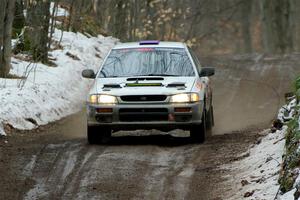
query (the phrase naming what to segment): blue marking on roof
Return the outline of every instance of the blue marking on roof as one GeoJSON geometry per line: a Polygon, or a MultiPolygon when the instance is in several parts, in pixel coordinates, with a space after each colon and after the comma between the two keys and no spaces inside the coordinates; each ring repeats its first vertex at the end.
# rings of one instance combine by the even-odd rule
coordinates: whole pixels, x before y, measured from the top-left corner
{"type": "Polygon", "coordinates": [[[140,41],[139,44],[142,45],[156,45],[157,44],[158,45],[160,41],[156,40],[147,40],[145,41],[140,41]]]}

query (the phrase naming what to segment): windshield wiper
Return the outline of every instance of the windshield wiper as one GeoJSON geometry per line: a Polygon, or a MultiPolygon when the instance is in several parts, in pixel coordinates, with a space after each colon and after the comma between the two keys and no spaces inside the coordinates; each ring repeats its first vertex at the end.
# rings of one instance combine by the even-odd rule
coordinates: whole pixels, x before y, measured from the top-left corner
{"type": "Polygon", "coordinates": [[[102,78],[114,78],[129,77],[139,77],[154,76],[181,76],[179,75],[165,74],[146,74],[144,75],[133,75],[119,76],[114,75],[112,76],[106,76],[102,78]]]}
{"type": "Polygon", "coordinates": [[[165,74],[149,74],[145,75],[142,76],[179,76],[179,75],[165,74]]]}
{"type": "Polygon", "coordinates": [[[129,77],[127,76],[122,76],[112,75],[114,76],[109,76],[103,78],[116,78],[129,77]]]}

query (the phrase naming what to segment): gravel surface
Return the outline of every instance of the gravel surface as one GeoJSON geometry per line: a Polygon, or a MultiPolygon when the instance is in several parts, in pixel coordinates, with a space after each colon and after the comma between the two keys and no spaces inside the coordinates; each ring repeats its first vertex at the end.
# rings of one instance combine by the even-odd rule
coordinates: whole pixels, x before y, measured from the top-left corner
{"type": "Polygon", "coordinates": [[[126,133],[119,133],[106,145],[88,145],[83,135],[70,139],[70,134],[65,132],[67,123],[69,127],[78,126],[78,120],[83,113],[79,113],[59,122],[29,133],[15,133],[0,142],[0,171],[1,176],[0,187],[1,199],[128,199],[222,199],[222,195],[230,188],[223,184],[226,171],[217,167],[239,159],[238,155],[245,150],[258,139],[257,131],[247,131],[210,137],[203,145],[192,144],[185,132],[175,131],[174,136],[164,135],[157,131],[144,132],[140,131],[135,132],[133,136],[126,133]]]}
{"type": "Polygon", "coordinates": [[[220,57],[213,59],[204,59],[204,63],[217,67],[217,73],[214,79],[214,107],[216,119],[216,126],[211,137],[202,145],[192,144],[186,132],[180,131],[174,131],[171,136],[157,131],[141,131],[116,133],[110,143],[106,145],[88,145],[85,136],[85,113],[81,112],[62,120],[33,131],[21,132],[6,127],[8,137],[0,138],[0,199],[12,200],[20,199],[182,199],[213,200],[226,199],[225,194],[230,193],[235,186],[236,181],[230,182],[229,172],[220,166],[242,159],[241,155],[251,146],[257,142],[261,128],[268,127],[276,114],[279,107],[283,102],[283,95],[290,90],[290,82],[299,70],[299,56],[282,58],[271,58],[258,55],[251,58],[236,57],[232,58],[220,57]]]}

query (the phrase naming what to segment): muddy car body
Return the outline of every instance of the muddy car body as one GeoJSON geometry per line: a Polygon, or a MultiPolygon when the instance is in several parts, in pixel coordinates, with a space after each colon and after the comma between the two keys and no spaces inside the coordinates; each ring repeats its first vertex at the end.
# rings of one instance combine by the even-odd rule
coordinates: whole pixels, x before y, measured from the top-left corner
{"type": "Polygon", "coordinates": [[[202,142],[205,140],[206,130],[211,128],[214,122],[213,117],[212,94],[210,80],[208,77],[214,74],[214,69],[201,67],[200,63],[197,58],[193,53],[184,43],[174,42],[145,41],[137,43],[125,43],[115,46],[108,55],[97,73],[95,73],[91,70],[84,70],[82,73],[83,77],[90,78],[95,78],[94,84],[90,90],[87,100],[88,139],[89,143],[96,143],[107,140],[111,135],[112,131],[125,130],[148,129],[157,129],[165,131],[176,129],[190,130],[191,138],[198,142],[202,142]]]}

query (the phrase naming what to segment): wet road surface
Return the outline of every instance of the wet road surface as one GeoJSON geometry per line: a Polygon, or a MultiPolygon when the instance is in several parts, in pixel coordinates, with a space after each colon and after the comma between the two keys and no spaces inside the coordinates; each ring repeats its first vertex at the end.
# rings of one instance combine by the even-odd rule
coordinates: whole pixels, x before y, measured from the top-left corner
{"type": "Polygon", "coordinates": [[[242,158],[238,157],[258,140],[260,128],[268,127],[275,115],[279,106],[283,103],[283,94],[289,90],[291,81],[299,71],[298,62],[295,58],[287,58],[282,61],[258,57],[254,59],[232,58],[221,57],[213,60],[205,60],[206,63],[217,66],[217,73],[214,79],[214,99],[216,123],[212,136],[202,145],[193,144],[189,139],[187,132],[177,130],[168,135],[155,130],[149,131],[121,132],[115,133],[111,142],[106,145],[88,145],[85,136],[85,117],[83,111],[55,123],[42,127],[37,130],[23,132],[11,130],[9,137],[0,140],[0,199],[192,199],[209,200],[226,199],[226,195],[235,185],[224,185],[226,171],[219,168],[220,166],[242,158]]]}
{"type": "MultiPolygon", "coordinates": [[[[227,171],[221,171],[218,166],[234,161],[239,153],[245,151],[258,137],[255,131],[216,136],[212,137],[203,145],[192,144],[188,137],[162,135],[154,130],[149,136],[140,136],[143,132],[136,131],[134,136],[130,135],[115,136],[108,145],[88,145],[85,138],[69,139],[58,134],[61,130],[59,125],[55,124],[47,128],[47,134],[39,133],[39,137],[33,136],[29,133],[22,135],[12,136],[8,144],[1,143],[1,148],[5,149],[1,157],[2,162],[10,162],[0,166],[0,172],[4,175],[1,182],[1,195],[3,199],[204,199],[222,199],[222,192],[226,192],[226,187],[221,184],[227,171]],[[218,190],[212,190],[217,186],[218,190]]],[[[70,117],[60,122],[64,124],[69,123],[70,117]]],[[[182,134],[179,130],[176,134],[182,134]]]]}

